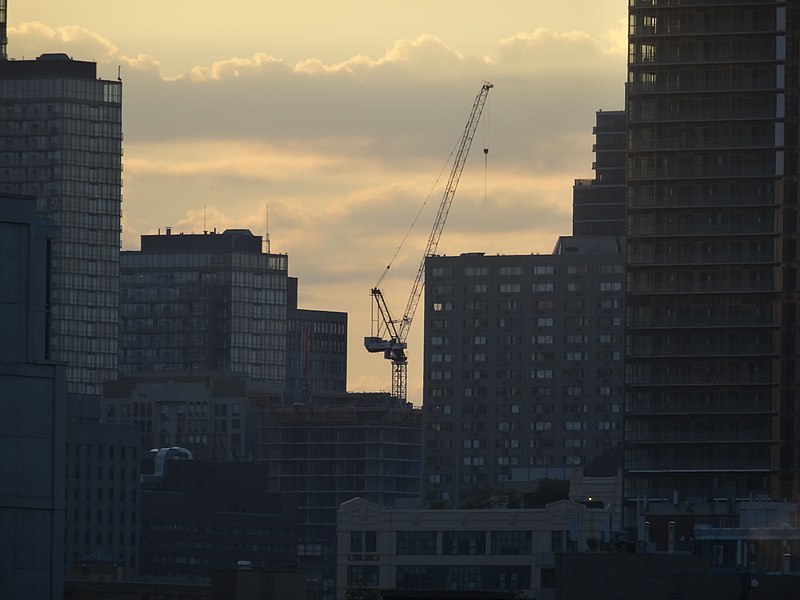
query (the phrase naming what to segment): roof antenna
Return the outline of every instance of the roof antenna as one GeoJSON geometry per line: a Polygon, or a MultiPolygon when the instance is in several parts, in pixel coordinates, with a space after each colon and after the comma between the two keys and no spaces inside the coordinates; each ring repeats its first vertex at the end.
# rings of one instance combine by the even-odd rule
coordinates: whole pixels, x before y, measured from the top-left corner
{"type": "Polygon", "coordinates": [[[265,249],[267,254],[271,254],[271,244],[269,234],[269,204],[267,201],[265,209],[265,249]]]}
{"type": "Polygon", "coordinates": [[[203,214],[204,222],[203,233],[206,234],[208,233],[206,223],[206,205],[204,205],[204,210],[203,214]]]}

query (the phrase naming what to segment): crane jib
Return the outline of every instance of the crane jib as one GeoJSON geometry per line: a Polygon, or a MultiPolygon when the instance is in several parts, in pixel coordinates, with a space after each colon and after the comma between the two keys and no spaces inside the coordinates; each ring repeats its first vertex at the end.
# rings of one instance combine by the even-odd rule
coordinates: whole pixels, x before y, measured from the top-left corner
{"type": "Polygon", "coordinates": [[[365,339],[365,347],[370,352],[383,352],[385,358],[392,361],[392,395],[404,401],[406,400],[407,369],[406,340],[421,297],[424,284],[425,259],[429,256],[435,254],[476,130],[492,84],[488,82],[483,82],[481,89],[475,99],[459,143],[450,174],[410,293],[402,319],[394,320],[380,288],[372,288],[373,306],[373,325],[373,334],[365,339]]]}

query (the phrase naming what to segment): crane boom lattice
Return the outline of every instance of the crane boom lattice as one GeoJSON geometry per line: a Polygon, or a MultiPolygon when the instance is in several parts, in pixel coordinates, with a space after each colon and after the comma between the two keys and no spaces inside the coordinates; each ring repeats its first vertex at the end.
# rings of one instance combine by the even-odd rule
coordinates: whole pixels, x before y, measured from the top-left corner
{"type": "Polygon", "coordinates": [[[447,217],[487,99],[489,90],[494,86],[490,83],[484,82],[474,102],[458,145],[453,164],[413,285],[402,317],[399,321],[392,318],[391,313],[381,290],[377,286],[371,290],[374,303],[372,320],[373,326],[372,335],[364,340],[365,348],[370,352],[384,352],[384,358],[392,361],[392,394],[405,402],[407,396],[407,370],[406,341],[423,291],[425,263],[426,258],[436,252],[447,217]]]}

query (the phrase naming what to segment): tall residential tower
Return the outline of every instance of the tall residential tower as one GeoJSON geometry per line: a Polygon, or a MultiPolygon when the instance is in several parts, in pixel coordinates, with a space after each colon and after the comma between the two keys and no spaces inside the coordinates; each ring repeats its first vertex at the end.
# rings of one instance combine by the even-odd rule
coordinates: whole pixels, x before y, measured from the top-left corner
{"type": "Polygon", "coordinates": [[[49,312],[46,355],[67,365],[67,392],[100,395],[102,382],[117,377],[118,281],[120,240],[122,131],[121,120],[121,82],[97,79],[96,63],[73,60],[63,54],[45,54],[34,60],[0,60],[0,192],[35,196],[39,214],[47,217],[56,227],[51,253],[49,312]]]}
{"type": "Polygon", "coordinates": [[[629,17],[627,220],[628,250],[625,453],[626,497],[684,501],[768,495],[781,498],[798,495],[798,425],[797,296],[798,166],[798,43],[800,4],[781,0],[630,0],[629,17]]]}

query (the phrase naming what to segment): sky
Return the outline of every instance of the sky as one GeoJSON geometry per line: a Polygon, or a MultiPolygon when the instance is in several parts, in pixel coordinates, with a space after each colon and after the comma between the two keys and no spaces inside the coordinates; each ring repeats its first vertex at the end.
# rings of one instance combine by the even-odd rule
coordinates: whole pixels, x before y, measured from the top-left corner
{"type": "MultiPolygon", "coordinates": [[[[173,233],[245,227],[262,236],[268,227],[272,252],[288,254],[290,274],[299,278],[299,307],[349,313],[348,389],[358,392],[391,389],[390,363],[363,350],[363,337],[371,334],[371,289],[400,248],[381,287],[393,313],[399,317],[406,303],[450,169],[449,161],[483,81],[494,83],[436,253],[450,255],[479,251],[489,254],[550,253],[558,236],[571,234],[571,199],[573,179],[592,178],[594,112],[623,109],[626,53],[626,0],[500,0],[494,3],[469,0],[338,1],[304,0],[291,2],[178,0],[9,0],[9,58],[31,59],[45,52],[65,52],[76,59],[97,61],[99,77],[123,80],[123,249],[138,249],[140,236],[173,227],[173,233]]],[[[421,306],[409,336],[408,396],[413,403],[421,404],[423,322],[421,306]]]]}

